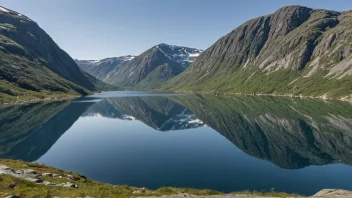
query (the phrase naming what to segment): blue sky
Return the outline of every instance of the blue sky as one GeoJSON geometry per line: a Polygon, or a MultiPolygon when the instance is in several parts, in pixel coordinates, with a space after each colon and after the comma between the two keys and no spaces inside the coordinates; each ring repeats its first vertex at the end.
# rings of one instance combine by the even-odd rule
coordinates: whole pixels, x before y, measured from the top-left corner
{"type": "Polygon", "coordinates": [[[343,11],[352,9],[352,0],[247,0],[243,1],[235,0],[0,0],[0,5],[24,14],[36,22],[52,37],[57,44],[74,58],[83,59],[96,59],[124,55],[137,55],[156,44],[163,43],[206,49],[218,39],[249,19],[271,13],[283,6],[290,5],[302,5],[314,8],[322,8],[343,11]]]}

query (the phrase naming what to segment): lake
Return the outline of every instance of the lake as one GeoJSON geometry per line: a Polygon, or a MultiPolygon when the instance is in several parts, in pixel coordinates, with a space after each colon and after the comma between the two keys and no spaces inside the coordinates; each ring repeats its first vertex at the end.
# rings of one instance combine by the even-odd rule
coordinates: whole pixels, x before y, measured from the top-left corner
{"type": "Polygon", "coordinates": [[[352,104],[344,102],[294,98],[274,97],[196,95],[174,94],[158,94],[139,92],[107,92],[70,101],[50,102],[17,106],[0,107],[0,158],[20,159],[39,163],[82,174],[91,179],[112,184],[145,187],[152,189],[168,186],[207,189],[229,192],[246,190],[267,191],[272,190],[311,195],[324,188],[335,188],[352,190],[352,104]]]}

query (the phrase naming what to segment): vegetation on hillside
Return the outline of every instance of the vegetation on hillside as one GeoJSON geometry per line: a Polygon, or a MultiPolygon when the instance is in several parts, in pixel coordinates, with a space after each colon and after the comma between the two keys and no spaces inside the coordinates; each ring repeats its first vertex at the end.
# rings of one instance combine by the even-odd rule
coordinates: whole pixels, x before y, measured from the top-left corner
{"type": "Polygon", "coordinates": [[[35,22],[23,15],[11,10],[0,10],[0,102],[3,103],[16,100],[25,100],[62,97],[84,95],[91,93],[91,91],[108,90],[115,89],[113,86],[105,84],[92,76],[82,71],[68,54],[61,49],[57,45],[35,22]]]}
{"type": "MultiPolygon", "coordinates": [[[[48,173],[62,175],[71,175],[74,181],[69,180],[66,178],[55,178],[48,176],[40,176],[37,178],[47,181],[57,183],[64,183],[68,181],[74,182],[79,188],[74,188],[54,186],[48,186],[39,184],[9,175],[0,175],[0,195],[5,196],[12,195],[16,195],[22,198],[41,197],[46,197],[50,198],[55,196],[64,197],[83,197],[88,196],[92,197],[117,198],[123,198],[151,196],[171,195],[174,194],[184,193],[196,195],[223,195],[224,193],[211,190],[201,190],[186,188],[163,187],[156,190],[151,190],[143,188],[106,184],[91,180],[79,174],[65,171],[40,164],[19,161],[0,159],[0,164],[5,165],[16,170],[31,169],[35,171],[40,175],[44,173],[48,173]]],[[[273,192],[262,193],[258,192],[242,191],[244,192],[235,192],[232,194],[248,194],[264,196],[287,197],[298,197],[298,195],[285,193],[273,192]]]]}
{"type": "Polygon", "coordinates": [[[352,99],[352,52],[351,48],[352,44],[351,32],[352,28],[351,12],[338,12],[326,10],[308,8],[300,6],[288,6],[280,9],[272,14],[256,18],[248,21],[220,39],[198,57],[196,61],[192,64],[182,73],[169,81],[160,90],[223,93],[261,94],[306,96],[352,99]]]}

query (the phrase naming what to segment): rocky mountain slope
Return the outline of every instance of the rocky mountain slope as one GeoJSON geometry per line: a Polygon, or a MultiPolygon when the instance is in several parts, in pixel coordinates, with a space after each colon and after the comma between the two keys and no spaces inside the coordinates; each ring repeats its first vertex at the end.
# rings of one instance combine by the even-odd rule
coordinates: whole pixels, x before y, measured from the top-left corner
{"type": "Polygon", "coordinates": [[[108,73],[120,66],[124,62],[132,60],[135,56],[127,55],[129,56],[123,56],[117,57],[107,58],[100,60],[78,60],[76,59],[75,61],[81,69],[95,77],[103,81],[107,77],[108,73]]]}
{"type": "Polygon", "coordinates": [[[0,12],[0,100],[4,101],[9,100],[25,98],[25,97],[34,98],[44,97],[49,94],[52,95],[55,93],[66,94],[87,94],[88,92],[112,87],[98,80],[92,76],[82,71],[68,54],[61,49],[36,23],[27,17],[14,11],[1,7],[0,12]]]}
{"type": "Polygon", "coordinates": [[[296,6],[288,6],[280,9],[274,13],[248,21],[221,38],[209,48],[203,52],[191,66],[183,73],[170,81],[163,89],[169,90],[216,92],[226,92],[252,94],[262,93],[267,94],[285,94],[342,98],[352,98],[352,12],[340,12],[296,6]]]}
{"type": "Polygon", "coordinates": [[[160,44],[149,49],[140,55],[130,61],[122,63],[121,65],[108,74],[104,81],[113,85],[127,88],[146,89],[158,88],[165,82],[184,71],[199,55],[203,51],[197,49],[177,46],[164,44],[160,44]]]}

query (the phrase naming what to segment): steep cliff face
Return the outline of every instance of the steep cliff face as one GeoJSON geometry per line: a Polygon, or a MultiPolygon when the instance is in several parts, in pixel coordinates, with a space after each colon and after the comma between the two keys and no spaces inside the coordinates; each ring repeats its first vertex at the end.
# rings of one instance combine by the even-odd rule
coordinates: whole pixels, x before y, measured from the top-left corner
{"type": "Polygon", "coordinates": [[[281,93],[299,95],[309,95],[318,96],[326,94],[332,97],[342,97],[351,96],[352,82],[352,58],[351,54],[352,38],[352,20],[350,12],[338,12],[326,10],[314,9],[298,6],[289,6],[280,9],[272,14],[251,20],[243,24],[219,40],[201,54],[193,64],[183,73],[170,81],[164,88],[172,90],[212,91],[227,92],[258,93],[281,93]]]}
{"type": "Polygon", "coordinates": [[[160,44],[149,49],[132,60],[124,63],[109,73],[105,79],[104,77],[104,82],[110,83],[110,84],[122,87],[129,88],[143,89],[145,90],[155,88],[159,88],[162,84],[184,71],[198,56],[203,51],[197,49],[178,46],[164,44],[160,44]]]}
{"type": "Polygon", "coordinates": [[[51,92],[61,92],[66,93],[70,92],[82,94],[88,93],[88,90],[93,91],[109,86],[82,71],[68,54],[61,49],[36,23],[24,15],[8,9],[2,8],[0,11],[0,92],[1,98],[6,95],[15,97],[25,95],[41,95],[38,93],[51,92]]]}

